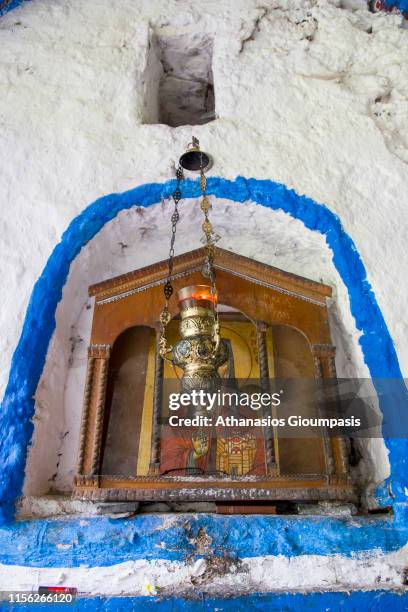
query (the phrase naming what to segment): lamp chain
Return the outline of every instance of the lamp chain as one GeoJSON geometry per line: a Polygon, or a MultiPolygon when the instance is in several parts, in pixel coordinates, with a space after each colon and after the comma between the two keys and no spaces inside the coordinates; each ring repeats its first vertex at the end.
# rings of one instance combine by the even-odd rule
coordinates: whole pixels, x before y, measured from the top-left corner
{"type": "MultiPolygon", "coordinates": [[[[211,293],[217,298],[214,262],[214,251],[215,243],[219,238],[214,232],[212,224],[209,219],[209,212],[212,206],[206,194],[207,180],[203,168],[203,157],[201,153],[200,166],[200,184],[202,199],[200,206],[204,214],[204,220],[202,227],[204,234],[204,241],[206,253],[206,257],[202,272],[203,276],[209,278],[211,286],[211,293]]],[[[215,309],[214,343],[215,341],[214,353],[217,351],[220,340],[220,327],[219,323],[218,308],[215,309]]]]}
{"type": "MultiPolygon", "coordinates": [[[[172,351],[172,347],[167,343],[166,332],[167,327],[171,319],[171,315],[168,307],[170,299],[173,293],[172,276],[174,259],[176,231],[179,218],[178,204],[181,199],[181,183],[184,177],[183,170],[179,163],[176,173],[176,188],[172,196],[174,203],[174,210],[171,219],[171,234],[168,271],[167,279],[164,288],[165,305],[159,319],[160,323],[159,351],[162,358],[167,358],[167,354],[172,351]]],[[[214,232],[213,227],[209,219],[209,212],[211,208],[211,203],[206,194],[207,179],[204,172],[203,163],[203,156],[201,152],[200,161],[200,186],[202,198],[200,206],[204,214],[204,221],[202,225],[202,229],[204,233],[203,241],[205,246],[206,256],[202,271],[203,276],[209,278],[211,286],[211,293],[215,296],[217,296],[215,277],[214,260],[214,248],[216,241],[220,238],[214,232]]],[[[217,351],[220,340],[220,331],[218,311],[215,307],[214,345],[214,353],[217,351]]],[[[193,144],[199,151],[199,143],[197,139],[193,138],[193,144]]]]}
{"type": "Polygon", "coordinates": [[[178,205],[181,198],[180,184],[184,177],[182,167],[179,165],[176,171],[176,188],[172,196],[174,203],[174,210],[171,219],[171,238],[170,243],[168,273],[166,282],[164,288],[165,305],[159,319],[160,325],[159,351],[162,358],[166,358],[166,356],[172,349],[172,347],[168,345],[166,337],[166,328],[171,319],[171,316],[168,308],[169,300],[173,293],[173,288],[171,280],[173,269],[175,246],[175,241],[178,222],[180,217],[178,209],[178,205]]]}

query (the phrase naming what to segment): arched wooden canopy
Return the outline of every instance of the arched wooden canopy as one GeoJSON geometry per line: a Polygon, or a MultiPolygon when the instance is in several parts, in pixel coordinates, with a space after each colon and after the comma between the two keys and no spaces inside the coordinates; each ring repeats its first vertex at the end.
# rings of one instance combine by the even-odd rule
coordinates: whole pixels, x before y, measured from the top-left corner
{"type": "MultiPolygon", "coordinates": [[[[223,249],[216,248],[215,253],[216,280],[219,299],[219,303],[234,307],[251,319],[265,322],[270,325],[288,325],[294,327],[306,336],[311,346],[318,344],[331,344],[326,305],[326,299],[332,295],[332,288],[321,283],[303,278],[223,249]]],[[[95,296],[95,310],[91,343],[112,345],[119,334],[128,327],[139,325],[155,326],[164,304],[163,286],[167,279],[169,261],[165,260],[138,270],[92,285],[89,289],[90,296],[95,296]]],[[[206,251],[202,248],[175,257],[172,279],[175,291],[187,285],[206,283],[201,271],[206,251]]],[[[174,293],[169,306],[172,316],[178,312],[177,301],[174,293]]]]}

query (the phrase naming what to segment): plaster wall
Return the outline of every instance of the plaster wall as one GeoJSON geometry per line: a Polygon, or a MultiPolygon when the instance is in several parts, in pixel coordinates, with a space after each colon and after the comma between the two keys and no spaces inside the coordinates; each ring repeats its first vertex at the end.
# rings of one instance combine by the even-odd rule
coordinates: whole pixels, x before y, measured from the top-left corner
{"type": "MultiPolygon", "coordinates": [[[[4,390],[32,288],[67,225],[92,201],[104,194],[124,191],[142,183],[163,181],[174,175],[175,163],[194,133],[215,158],[211,176],[270,178],[322,203],[338,215],[359,252],[394,342],[403,374],[408,372],[407,324],[404,319],[408,300],[408,288],[405,282],[408,254],[405,245],[406,209],[403,197],[408,188],[408,34],[399,15],[370,14],[363,2],[348,2],[345,9],[327,1],[207,0],[205,13],[195,1],[81,2],[77,0],[32,0],[0,19],[0,161],[0,186],[4,208],[0,219],[1,313],[0,390],[4,390]],[[160,67],[151,42],[157,35],[164,42],[180,32],[180,52],[188,56],[190,39],[203,34],[213,41],[212,75],[214,80],[216,120],[204,125],[173,128],[151,123],[159,110],[155,94],[160,67]]],[[[36,398],[36,433],[28,467],[26,494],[44,493],[49,486],[67,490],[72,473],[72,454],[77,443],[79,405],[92,305],[86,301],[87,284],[160,259],[167,253],[166,203],[142,212],[136,207],[121,214],[85,247],[73,265],[57,315],[57,326],[36,398]]],[[[334,339],[340,346],[338,366],[341,373],[367,373],[344,286],[335,270],[325,240],[281,212],[264,211],[251,202],[238,205],[220,200],[214,202],[214,216],[223,239],[220,245],[265,262],[333,285],[336,298],[331,308],[334,339]]],[[[198,246],[186,223],[196,223],[194,201],[184,203],[179,252],[198,246]]],[[[380,442],[367,459],[378,463],[370,472],[376,482],[389,473],[384,448],[380,442]]],[[[319,579],[311,588],[337,588],[336,570],[325,578],[318,569],[319,579]]],[[[295,584],[279,583],[281,589],[302,588],[305,564],[293,569],[295,584]]],[[[358,587],[375,588],[373,575],[363,563],[358,587]]],[[[401,586],[401,572],[390,571],[389,587],[401,586]]],[[[388,567],[389,561],[374,555],[373,567],[388,567]]],[[[404,550],[395,563],[399,568],[406,557],[404,550]]],[[[276,559],[276,577],[282,571],[276,559]]]]}
{"type": "Polygon", "coordinates": [[[239,596],[254,593],[265,593],[286,591],[299,592],[323,591],[335,583],[338,591],[360,590],[362,582],[366,588],[402,589],[407,550],[402,550],[395,553],[377,556],[362,554],[350,559],[341,556],[303,555],[290,559],[282,555],[243,558],[236,562],[232,560],[226,563],[224,568],[218,567],[214,559],[199,558],[194,562],[182,562],[163,560],[138,560],[100,567],[94,567],[85,572],[83,568],[44,567],[26,568],[12,565],[0,566],[0,590],[31,590],[45,584],[75,584],[81,593],[91,593],[97,596],[110,596],[114,595],[133,596],[188,596],[198,589],[208,597],[222,593],[224,597],[239,596]]]}
{"type": "Polygon", "coordinates": [[[173,175],[175,162],[194,132],[215,157],[213,175],[233,178],[238,175],[276,180],[324,204],[339,215],[346,230],[356,244],[397,349],[402,370],[408,372],[405,314],[407,290],[400,281],[407,268],[407,252],[404,246],[405,203],[402,195],[407,192],[406,150],[408,67],[406,62],[408,34],[401,26],[401,16],[338,8],[329,3],[264,2],[260,9],[255,0],[209,2],[204,13],[194,2],[107,2],[85,3],[75,0],[33,0],[3,16],[0,23],[1,145],[1,190],[8,213],[1,218],[3,305],[1,312],[2,344],[0,389],[5,387],[12,353],[18,338],[31,289],[68,223],[88,204],[103,194],[126,190],[140,183],[165,180],[173,175]],[[164,125],[142,124],[145,110],[145,73],[149,60],[150,31],[171,28],[181,33],[208,32],[214,38],[213,68],[217,120],[202,126],[171,128],[164,125]]]}

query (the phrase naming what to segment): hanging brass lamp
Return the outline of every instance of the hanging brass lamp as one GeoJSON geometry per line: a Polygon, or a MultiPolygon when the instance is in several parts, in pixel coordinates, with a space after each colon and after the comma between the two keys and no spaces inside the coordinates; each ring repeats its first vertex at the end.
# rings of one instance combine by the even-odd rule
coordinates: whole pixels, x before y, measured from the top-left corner
{"type": "Polygon", "coordinates": [[[192,143],[180,158],[176,173],[177,183],[173,196],[174,210],[171,218],[172,230],[170,245],[168,278],[164,286],[165,305],[160,317],[161,332],[160,339],[160,355],[183,369],[182,387],[185,391],[216,388],[220,381],[218,368],[228,360],[228,350],[226,344],[221,340],[217,306],[218,299],[215,279],[214,258],[214,246],[218,238],[209,219],[211,203],[206,194],[206,183],[205,170],[209,168],[211,157],[200,150],[199,141],[193,137],[192,143]],[[203,264],[202,273],[209,284],[185,287],[178,292],[178,304],[181,316],[180,329],[181,338],[173,348],[167,344],[166,330],[171,318],[168,307],[169,301],[173,293],[172,278],[174,250],[176,231],[179,216],[178,205],[181,198],[181,184],[184,177],[182,168],[200,172],[200,185],[202,197],[200,206],[204,216],[202,227],[206,254],[203,264]]]}
{"type": "Polygon", "coordinates": [[[209,285],[195,285],[181,289],[178,293],[178,301],[181,316],[180,329],[181,340],[176,344],[173,350],[173,363],[183,369],[183,388],[187,390],[200,389],[209,390],[213,388],[215,384],[220,382],[220,377],[217,369],[226,362],[228,355],[226,344],[220,339],[217,329],[217,295],[213,293],[209,285]]]}

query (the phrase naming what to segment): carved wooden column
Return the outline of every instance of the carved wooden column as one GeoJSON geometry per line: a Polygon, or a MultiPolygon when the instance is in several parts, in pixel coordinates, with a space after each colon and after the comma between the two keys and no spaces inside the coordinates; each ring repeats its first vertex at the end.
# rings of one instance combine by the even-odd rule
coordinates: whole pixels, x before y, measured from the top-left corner
{"type": "Polygon", "coordinates": [[[159,343],[160,337],[160,331],[159,327],[156,327],[156,354],[155,367],[154,384],[152,426],[151,457],[150,461],[149,474],[154,475],[158,475],[160,471],[160,425],[162,409],[163,385],[164,365],[164,361],[160,354],[160,347],[159,343]]]}
{"type": "MultiPolygon", "coordinates": [[[[261,388],[262,392],[270,393],[271,391],[269,381],[269,370],[267,344],[267,332],[268,326],[266,323],[258,321],[256,325],[257,331],[257,337],[258,353],[260,374],[261,388]]],[[[278,474],[278,468],[276,460],[277,453],[275,451],[275,446],[276,442],[273,427],[264,427],[267,474],[275,476],[278,474]]]]}
{"type": "Polygon", "coordinates": [[[94,477],[99,476],[101,457],[101,448],[105,409],[105,404],[110,352],[110,345],[100,345],[91,345],[88,349],[88,364],[85,389],[78,458],[78,475],[76,480],[78,484],[97,484],[94,477]]]}
{"type": "Polygon", "coordinates": [[[85,466],[85,451],[89,417],[90,406],[92,394],[92,385],[94,369],[94,357],[89,354],[89,348],[88,351],[88,357],[86,378],[85,385],[83,405],[80,433],[80,438],[78,455],[77,466],[77,474],[83,474],[85,466]]]}
{"type": "MultiPolygon", "coordinates": [[[[349,465],[345,442],[343,438],[333,437],[329,439],[325,436],[325,446],[327,465],[331,482],[338,481],[344,482],[349,479],[349,465]]],[[[327,344],[312,346],[314,358],[317,378],[324,379],[336,378],[335,357],[335,347],[327,344]]]]}
{"type": "MultiPolygon", "coordinates": [[[[328,435],[326,426],[323,430],[324,434],[323,440],[326,465],[327,472],[330,478],[334,474],[335,470],[332,448],[332,443],[328,435]]],[[[321,345],[316,345],[312,346],[316,378],[319,382],[323,380],[323,372],[321,360],[321,345]]],[[[319,405],[318,403],[319,417],[321,418],[325,418],[324,407],[324,397],[319,397],[319,405]]],[[[322,389],[319,389],[320,393],[324,393],[322,389]]]]}

